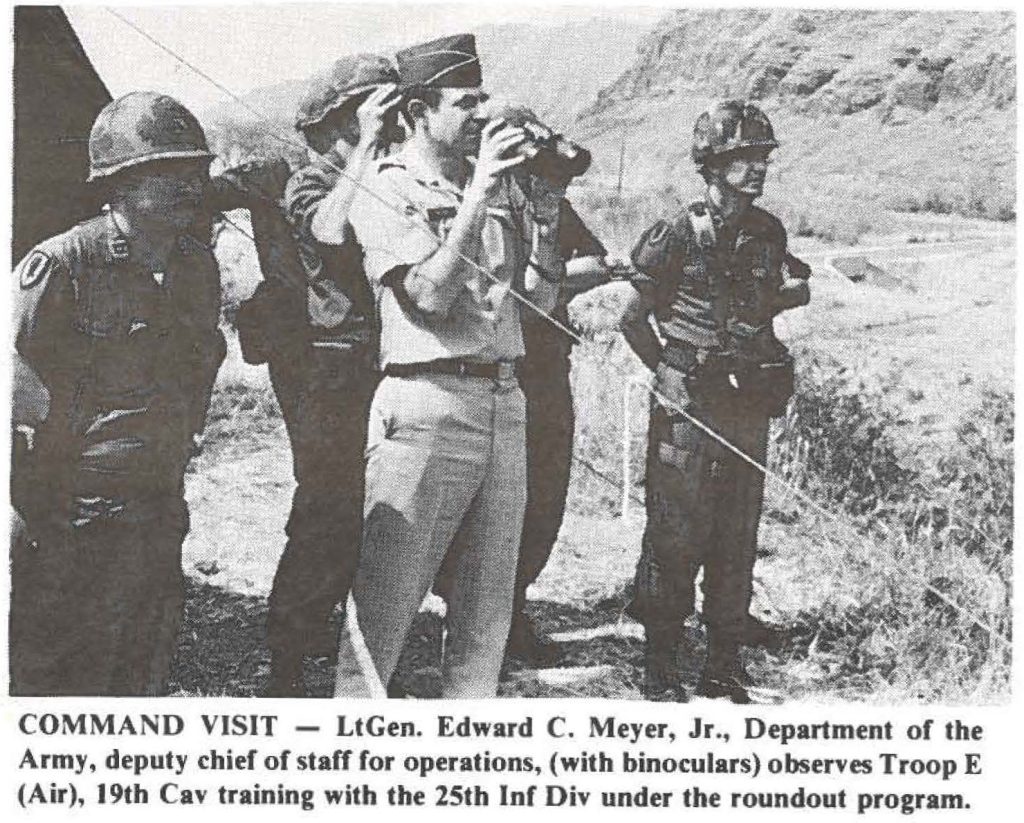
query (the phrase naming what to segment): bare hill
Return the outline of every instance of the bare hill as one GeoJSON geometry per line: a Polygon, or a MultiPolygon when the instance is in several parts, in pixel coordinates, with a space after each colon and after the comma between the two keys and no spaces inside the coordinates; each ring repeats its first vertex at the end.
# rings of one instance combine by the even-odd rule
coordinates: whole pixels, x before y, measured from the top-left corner
{"type": "Polygon", "coordinates": [[[675,179],[684,191],[695,177],[687,160],[692,124],[699,111],[713,98],[735,96],[757,101],[774,120],[781,143],[773,186],[776,196],[793,200],[826,198],[834,203],[853,200],[905,210],[955,211],[1003,219],[1013,215],[1016,140],[1015,19],[1012,13],[819,10],[688,10],[669,13],[641,43],[632,65],[581,115],[575,129],[598,150],[598,174],[613,179],[624,135],[627,147],[626,186],[640,187],[675,179]]]}

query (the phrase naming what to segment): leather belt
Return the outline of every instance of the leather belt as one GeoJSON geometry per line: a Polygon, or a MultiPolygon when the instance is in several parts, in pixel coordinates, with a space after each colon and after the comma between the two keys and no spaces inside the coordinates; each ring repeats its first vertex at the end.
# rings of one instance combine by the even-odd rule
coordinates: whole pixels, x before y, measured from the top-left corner
{"type": "Polygon", "coordinates": [[[479,362],[457,359],[443,359],[418,363],[396,363],[385,365],[384,375],[391,377],[410,377],[427,374],[440,374],[473,377],[495,380],[511,380],[518,375],[518,361],[479,362]]]}

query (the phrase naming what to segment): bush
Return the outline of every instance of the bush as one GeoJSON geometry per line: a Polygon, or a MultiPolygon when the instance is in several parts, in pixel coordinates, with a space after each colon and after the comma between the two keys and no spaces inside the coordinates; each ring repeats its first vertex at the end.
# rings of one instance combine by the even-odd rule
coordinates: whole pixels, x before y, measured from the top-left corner
{"type": "Polygon", "coordinates": [[[895,382],[889,379],[869,388],[843,370],[831,370],[812,359],[803,373],[789,415],[779,424],[771,465],[812,497],[845,512],[837,519],[822,519],[809,509],[780,520],[803,523],[791,535],[822,529],[807,552],[804,574],[817,596],[796,618],[808,643],[798,645],[797,659],[829,661],[831,688],[882,698],[977,703],[1005,698],[1009,690],[1010,648],[1002,639],[1011,636],[1013,441],[1012,395],[989,391],[978,409],[968,409],[940,458],[930,464],[896,438],[905,421],[885,401],[895,382]]]}
{"type": "MultiPolygon", "coordinates": [[[[906,465],[896,435],[896,429],[905,422],[892,410],[877,402],[863,382],[855,381],[847,368],[828,372],[817,359],[811,359],[802,369],[790,410],[783,422],[783,431],[777,435],[785,442],[807,444],[801,451],[803,479],[806,486],[824,501],[840,505],[854,516],[889,514],[909,493],[908,485],[915,477],[914,471],[906,465]]],[[[896,383],[891,379],[889,385],[879,390],[882,394],[896,383]]]]}
{"type": "Polygon", "coordinates": [[[253,383],[230,377],[222,378],[214,388],[203,437],[205,443],[223,445],[228,442],[268,434],[282,424],[281,413],[269,381],[265,383],[253,383]]]}

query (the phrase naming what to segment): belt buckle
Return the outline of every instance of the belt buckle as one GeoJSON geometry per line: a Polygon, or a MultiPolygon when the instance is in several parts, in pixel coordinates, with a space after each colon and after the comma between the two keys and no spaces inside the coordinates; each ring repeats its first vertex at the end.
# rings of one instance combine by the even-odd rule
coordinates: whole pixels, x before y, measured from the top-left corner
{"type": "Polygon", "coordinates": [[[498,366],[497,375],[497,379],[500,381],[509,381],[515,377],[515,363],[510,361],[498,361],[496,365],[498,366]]]}

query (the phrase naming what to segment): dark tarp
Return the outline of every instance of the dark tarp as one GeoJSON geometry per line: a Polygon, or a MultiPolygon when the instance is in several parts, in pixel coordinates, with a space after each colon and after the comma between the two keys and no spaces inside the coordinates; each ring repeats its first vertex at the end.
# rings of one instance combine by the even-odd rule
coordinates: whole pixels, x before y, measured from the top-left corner
{"type": "Polygon", "coordinates": [[[14,20],[14,188],[12,249],[15,263],[36,243],[66,229],[97,211],[100,205],[84,183],[88,173],[88,138],[91,126],[101,108],[112,98],[96,72],[62,10],[55,6],[16,6],[14,20]]]}

